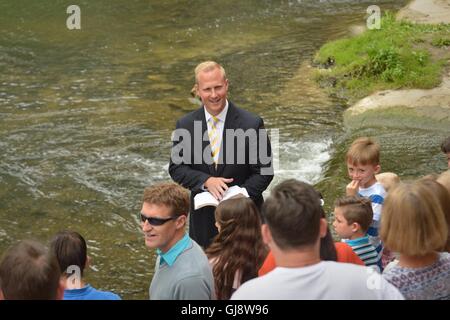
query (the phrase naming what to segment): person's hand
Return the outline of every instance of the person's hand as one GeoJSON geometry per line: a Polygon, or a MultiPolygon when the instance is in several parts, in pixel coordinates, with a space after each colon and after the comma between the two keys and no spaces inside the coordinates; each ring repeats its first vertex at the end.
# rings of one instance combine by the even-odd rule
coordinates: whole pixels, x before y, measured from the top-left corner
{"type": "Polygon", "coordinates": [[[349,196],[353,196],[357,195],[359,188],[360,181],[358,180],[352,180],[346,187],[346,195],[349,196]]]}
{"type": "Polygon", "coordinates": [[[220,201],[222,199],[223,195],[228,188],[227,183],[231,183],[233,180],[233,178],[213,177],[209,177],[204,184],[204,186],[216,199],[220,201]]]}

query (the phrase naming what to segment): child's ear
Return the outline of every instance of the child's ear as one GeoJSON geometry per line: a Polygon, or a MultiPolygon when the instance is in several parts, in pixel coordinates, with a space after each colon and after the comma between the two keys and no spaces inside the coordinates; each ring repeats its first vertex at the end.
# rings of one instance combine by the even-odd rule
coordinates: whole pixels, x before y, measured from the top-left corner
{"type": "Polygon", "coordinates": [[[0,300],[5,300],[2,290],[0,288],[0,300]]]}
{"type": "Polygon", "coordinates": [[[321,218],[320,223],[320,228],[319,232],[320,238],[324,238],[327,235],[328,231],[328,224],[326,219],[325,218],[321,218]]]}
{"type": "Polygon", "coordinates": [[[374,169],[374,173],[376,174],[380,173],[381,169],[381,167],[379,164],[375,166],[374,169]]]}
{"type": "Polygon", "coordinates": [[[261,229],[262,237],[263,241],[266,245],[270,245],[272,242],[273,241],[271,233],[267,225],[268,224],[262,224],[261,229]]]}
{"type": "Polygon", "coordinates": [[[351,226],[352,232],[354,232],[354,233],[360,230],[361,229],[359,223],[355,222],[353,222],[351,226]]]}

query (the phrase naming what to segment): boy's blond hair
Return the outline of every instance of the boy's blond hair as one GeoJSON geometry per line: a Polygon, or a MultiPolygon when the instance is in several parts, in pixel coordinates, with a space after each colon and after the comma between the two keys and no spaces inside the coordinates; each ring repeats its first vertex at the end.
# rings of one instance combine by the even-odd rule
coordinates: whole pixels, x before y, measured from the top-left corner
{"type": "Polygon", "coordinates": [[[380,145],[370,138],[366,137],[362,137],[355,140],[351,145],[346,155],[346,159],[347,163],[351,163],[353,165],[365,165],[369,164],[374,165],[378,165],[380,162],[380,145]]]}
{"type": "Polygon", "coordinates": [[[422,183],[416,182],[407,184],[401,183],[389,193],[383,207],[383,216],[381,220],[380,235],[387,248],[405,255],[416,256],[422,256],[429,253],[440,250],[446,245],[448,231],[445,216],[438,199],[431,189],[422,183]]]}
{"type": "Polygon", "coordinates": [[[347,221],[348,225],[354,223],[358,223],[362,232],[365,234],[369,228],[372,222],[373,218],[373,211],[370,199],[362,197],[356,196],[347,196],[339,198],[335,201],[334,206],[342,209],[343,215],[347,221]]]}

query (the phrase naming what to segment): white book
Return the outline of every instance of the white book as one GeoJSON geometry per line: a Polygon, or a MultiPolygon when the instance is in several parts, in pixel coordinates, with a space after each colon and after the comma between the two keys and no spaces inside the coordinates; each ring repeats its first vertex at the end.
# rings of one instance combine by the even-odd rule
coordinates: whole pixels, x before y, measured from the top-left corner
{"type": "Polygon", "coordinates": [[[208,191],[203,192],[198,194],[194,197],[194,209],[196,210],[203,207],[208,206],[218,206],[220,202],[234,197],[238,195],[241,195],[248,198],[249,196],[246,188],[242,188],[236,185],[227,189],[224,194],[222,200],[218,200],[208,191]]]}

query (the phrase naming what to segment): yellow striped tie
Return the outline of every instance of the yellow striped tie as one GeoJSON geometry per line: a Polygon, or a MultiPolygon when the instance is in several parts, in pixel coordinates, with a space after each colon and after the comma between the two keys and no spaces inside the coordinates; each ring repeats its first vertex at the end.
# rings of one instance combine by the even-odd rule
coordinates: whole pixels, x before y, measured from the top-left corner
{"type": "Polygon", "coordinates": [[[220,150],[219,137],[217,130],[217,125],[220,120],[217,117],[213,116],[209,119],[210,121],[211,129],[209,133],[208,132],[210,142],[211,152],[212,157],[216,168],[217,168],[217,156],[220,150]]]}

